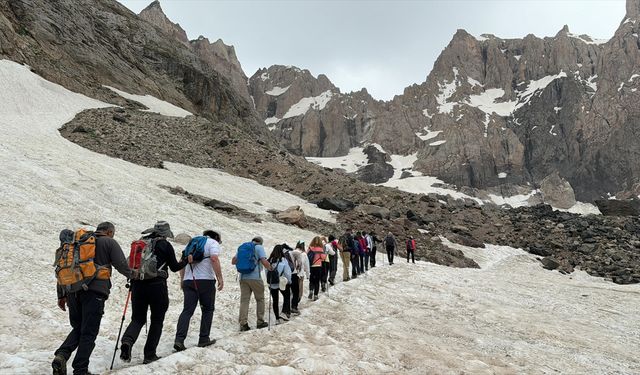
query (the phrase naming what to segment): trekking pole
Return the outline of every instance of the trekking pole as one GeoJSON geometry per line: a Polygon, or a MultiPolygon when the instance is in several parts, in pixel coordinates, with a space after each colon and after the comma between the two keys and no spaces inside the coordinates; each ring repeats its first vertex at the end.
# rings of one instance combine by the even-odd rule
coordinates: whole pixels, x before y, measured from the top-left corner
{"type": "Polygon", "coordinates": [[[271,313],[271,307],[272,309],[271,302],[271,293],[270,286],[268,286],[269,296],[269,301],[267,310],[268,318],[268,331],[270,331],[271,313]]]}
{"type": "Polygon", "coordinates": [[[111,371],[113,369],[114,361],[115,361],[116,353],[118,349],[118,345],[122,330],[124,321],[125,321],[126,313],[131,294],[131,290],[128,284],[127,285],[129,289],[127,296],[127,298],[125,304],[122,318],[117,338],[116,342],[113,356],[110,368],[111,371]]]}

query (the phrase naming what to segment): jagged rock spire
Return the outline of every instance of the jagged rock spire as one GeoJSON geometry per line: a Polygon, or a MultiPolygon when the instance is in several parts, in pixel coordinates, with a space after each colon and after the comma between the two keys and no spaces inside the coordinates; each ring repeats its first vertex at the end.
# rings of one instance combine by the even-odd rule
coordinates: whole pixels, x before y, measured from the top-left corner
{"type": "Polygon", "coordinates": [[[626,16],[629,18],[636,18],[634,19],[640,18],[640,0],[627,0],[626,3],[626,16]]]}

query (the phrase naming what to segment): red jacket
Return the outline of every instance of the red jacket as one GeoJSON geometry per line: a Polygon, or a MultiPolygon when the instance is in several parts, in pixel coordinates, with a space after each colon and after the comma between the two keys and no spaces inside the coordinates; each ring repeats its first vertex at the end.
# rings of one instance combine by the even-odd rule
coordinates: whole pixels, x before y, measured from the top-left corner
{"type": "Polygon", "coordinates": [[[358,240],[362,250],[363,249],[364,249],[364,253],[369,252],[368,245],[367,247],[367,242],[364,237],[360,237],[358,240]]]}
{"type": "Polygon", "coordinates": [[[412,250],[413,252],[416,248],[416,243],[415,239],[409,239],[411,240],[407,240],[407,250],[412,250]]]}

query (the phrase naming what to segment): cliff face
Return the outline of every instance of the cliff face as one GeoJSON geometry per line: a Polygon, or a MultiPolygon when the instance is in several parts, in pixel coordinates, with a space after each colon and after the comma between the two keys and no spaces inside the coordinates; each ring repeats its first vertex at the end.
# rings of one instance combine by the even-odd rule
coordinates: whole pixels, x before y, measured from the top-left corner
{"type": "Polygon", "coordinates": [[[540,38],[530,35],[522,39],[503,39],[490,35],[475,37],[462,30],[458,31],[439,57],[424,83],[407,87],[403,94],[388,102],[376,102],[364,92],[341,94],[323,75],[316,79],[307,74],[284,73],[290,71],[306,72],[295,68],[273,67],[258,72],[250,80],[251,95],[255,98],[258,111],[284,145],[294,152],[308,156],[344,156],[350,147],[367,143],[378,143],[389,153],[402,154],[419,153],[414,169],[456,185],[483,188],[514,185],[539,186],[542,180],[556,172],[571,184],[578,199],[589,200],[610,194],[640,192],[639,147],[635,141],[639,127],[640,43],[638,39],[640,24],[640,0],[628,0],[627,15],[613,37],[609,41],[593,40],[588,36],[572,34],[566,26],[554,37],[540,38]],[[290,110],[296,103],[318,97],[323,91],[331,93],[330,100],[323,106],[316,106],[301,114],[290,110]]]}
{"type": "MultiPolygon", "coordinates": [[[[153,95],[198,114],[233,124],[250,133],[267,134],[253,107],[243,85],[244,92],[234,87],[234,78],[203,55],[194,51],[181,28],[167,19],[157,3],[153,3],[137,16],[115,1],[63,0],[53,2],[42,0],[1,0],[0,5],[0,57],[27,64],[40,75],[71,89],[100,99],[115,102],[123,100],[101,85],[113,86],[128,92],[153,95]]],[[[229,55],[230,66],[235,56],[229,55]]]]}
{"type": "Polygon", "coordinates": [[[292,152],[308,156],[325,156],[344,155],[352,147],[371,137],[371,129],[375,121],[375,114],[380,112],[381,103],[377,102],[364,90],[344,95],[323,75],[314,78],[309,71],[289,66],[273,66],[258,71],[249,79],[249,88],[258,112],[265,120],[266,125],[280,142],[292,152]]]}

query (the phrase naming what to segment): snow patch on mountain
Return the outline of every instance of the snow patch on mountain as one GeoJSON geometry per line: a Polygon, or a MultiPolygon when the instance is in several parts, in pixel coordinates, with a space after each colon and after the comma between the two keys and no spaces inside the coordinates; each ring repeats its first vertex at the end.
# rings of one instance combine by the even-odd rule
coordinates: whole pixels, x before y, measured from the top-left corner
{"type": "Polygon", "coordinates": [[[283,119],[304,115],[311,108],[318,110],[323,110],[327,104],[332,98],[333,94],[330,90],[328,90],[315,97],[307,97],[303,98],[297,103],[290,107],[283,117],[283,119]]]}
{"type": "Polygon", "coordinates": [[[608,42],[608,39],[594,39],[586,35],[579,35],[571,33],[567,33],[568,36],[575,39],[579,40],[587,44],[600,45],[605,43],[608,42]]]}
{"type": "Polygon", "coordinates": [[[438,83],[440,90],[439,94],[435,96],[436,100],[439,105],[438,107],[439,113],[450,114],[453,109],[457,103],[455,102],[447,102],[456,91],[460,84],[458,80],[458,70],[455,66],[453,69],[454,76],[453,80],[449,81],[445,81],[441,83],[438,83]]]}
{"type": "Polygon", "coordinates": [[[354,173],[360,168],[368,164],[368,156],[363,152],[364,148],[362,147],[355,147],[350,149],[346,156],[332,157],[306,157],[306,160],[326,168],[338,169],[342,169],[349,173],[354,173]]]}
{"type": "Polygon", "coordinates": [[[149,109],[142,111],[157,113],[167,116],[178,117],[185,117],[193,114],[192,113],[165,101],[160,100],[150,95],[141,95],[131,94],[107,85],[103,86],[115,92],[122,97],[141,103],[149,109]]]}
{"type": "Polygon", "coordinates": [[[287,91],[290,87],[290,85],[283,88],[276,86],[272,88],[272,89],[265,92],[265,94],[272,96],[277,96],[281,95],[287,91]]]}
{"type": "Polygon", "coordinates": [[[509,116],[514,110],[517,104],[515,101],[499,102],[496,101],[505,95],[505,91],[503,89],[495,88],[485,90],[482,94],[469,96],[468,100],[465,104],[479,109],[487,114],[491,115],[493,112],[501,116],[509,116]]]}

